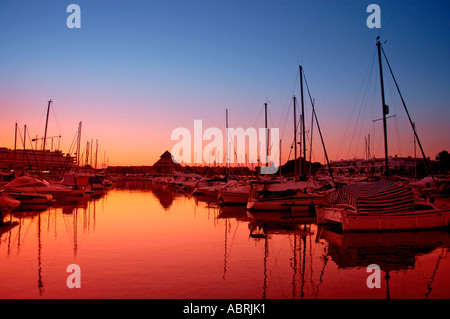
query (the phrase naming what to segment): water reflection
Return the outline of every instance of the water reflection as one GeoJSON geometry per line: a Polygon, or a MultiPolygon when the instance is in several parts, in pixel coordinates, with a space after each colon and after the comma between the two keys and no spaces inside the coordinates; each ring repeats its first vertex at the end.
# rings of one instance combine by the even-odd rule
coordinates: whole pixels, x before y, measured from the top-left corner
{"type": "Polygon", "coordinates": [[[450,293],[443,288],[449,283],[447,254],[450,233],[442,231],[380,233],[343,233],[335,229],[317,226],[315,218],[300,212],[247,212],[245,206],[218,206],[213,197],[196,197],[165,185],[150,182],[124,181],[108,192],[60,199],[50,207],[25,206],[8,214],[0,230],[0,279],[4,288],[0,289],[0,297],[51,297],[70,298],[74,292],[65,287],[65,266],[78,262],[83,268],[83,285],[76,296],[86,298],[191,298],[301,298],[393,298],[401,288],[404,298],[415,297],[420,293],[420,298],[449,297],[450,293]],[[382,269],[383,289],[376,292],[367,288],[365,281],[368,275],[365,270],[369,264],[378,264],[382,269]],[[405,289],[399,280],[399,273],[408,276],[408,285],[405,289]],[[83,286],[86,281],[92,286],[83,286]]]}
{"type": "Polygon", "coordinates": [[[143,180],[121,180],[115,183],[115,189],[126,190],[130,192],[151,193],[158,199],[162,207],[167,211],[171,207],[173,203],[176,198],[182,196],[182,194],[173,190],[168,184],[156,183],[151,181],[143,180]]]}
{"type": "MultiPolygon", "coordinates": [[[[293,240],[291,248],[290,266],[292,270],[292,279],[291,283],[292,287],[291,296],[292,299],[301,298],[305,298],[305,288],[307,275],[307,264],[312,262],[313,256],[311,252],[312,242],[312,238],[314,231],[311,226],[315,224],[315,219],[308,214],[301,212],[269,212],[246,212],[249,219],[248,227],[250,231],[249,237],[256,241],[264,241],[264,256],[263,263],[264,267],[263,276],[263,285],[262,298],[266,300],[268,286],[267,281],[270,270],[268,269],[269,247],[271,239],[276,236],[288,236],[293,240]]],[[[312,280],[312,267],[310,267],[310,284],[314,288],[319,285],[314,284],[312,280]]]]}
{"type": "Polygon", "coordinates": [[[224,234],[224,256],[223,275],[222,277],[225,281],[227,272],[227,264],[231,250],[231,246],[234,241],[236,232],[238,227],[240,223],[244,223],[248,221],[247,212],[246,208],[241,206],[220,206],[218,215],[217,216],[218,219],[222,219],[225,221],[224,234]],[[233,223],[235,228],[233,233],[233,237],[229,240],[228,237],[231,232],[231,228],[233,227],[233,223]],[[234,223],[231,222],[234,220],[234,223]]]}
{"type": "MultiPolygon", "coordinates": [[[[15,251],[18,257],[24,251],[35,255],[34,259],[36,263],[37,283],[38,293],[40,297],[44,295],[45,278],[44,275],[45,269],[42,260],[43,251],[48,251],[43,239],[44,232],[47,236],[53,232],[54,239],[58,237],[58,232],[61,228],[57,226],[58,221],[63,221],[65,228],[67,234],[72,234],[72,240],[73,256],[76,257],[78,248],[78,224],[81,216],[83,227],[83,231],[90,230],[92,225],[95,231],[95,224],[96,204],[107,192],[94,192],[80,196],[69,196],[62,198],[58,198],[55,202],[50,205],[46,204],[23,204],[13,210],[8,211],[5,215],[4,221],[0,226],[0,242],[6,242],[7,246],[7,256],[11,256],[11,252],[15,251]],[[82,214],[78,215],[81,210],[82,214]],[[33,235],[33,227],[35,230],[33,235]]],[[[25,258],[31,257],[27,254],[25,258]]]]}
{"type": "Polygon", "coordinates": [[[434,279],[439,268],[439,264],[442,258],[446,256],[450,242],[450,233],[443,231],[426,231],[376,232],[363,233],[355,232],[339,232],[335,229],[323,228],[319,228],[319,239],[325,239],[328,243],[327,255],[337,264],[339,268],[348,269],[361,267],[365,268],[372,264],[377,264],[385,274],[384,279],[386,284],[385,297],[390,299],[391,295],[390,286],[391,273],[395,271],[404,271],[411,270],[415,268],[418,257],[427,255],[433,252],[439,251],[439,256],[436,261],[434,270],[427,286],[427,291],[423,297],[427,298],[431,292],[434,279]]]}

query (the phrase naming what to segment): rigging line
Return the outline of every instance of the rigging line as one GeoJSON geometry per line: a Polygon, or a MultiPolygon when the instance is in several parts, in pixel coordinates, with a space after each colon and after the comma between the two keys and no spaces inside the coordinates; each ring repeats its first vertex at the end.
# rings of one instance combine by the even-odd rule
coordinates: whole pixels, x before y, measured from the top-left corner
{"type": "MultiPolygon", "coordinates": [[[[398,123],[397,117],[394,117],[394,121],[396,132],[396,141],[399,154],[402,156],[402,152],[400,138],[400,131],[398,123]]],[[[391,86],[389,85],[388,84],[388,89],[390,94],[393,106],[394,112],[394,114],[397,114],[396,105],[392,90],[391,86]]]]}
{"type": "Polygon", "coordinates": [[[322,143],[323,149],[327,164],[329,170],[333,185],[334,185],[334,178],[333,176],[331,167],[326,149],[322,134],[318,120],[316,112],[314,107],[314,103],[312,101],[312,97],[311,97],[307,82],[305,76],[305,82],[311,102],[313,106],[312,111],[314,119],[315,118],[319,135],[322,143]]]}
{"type": "MultiPolygon", "coordinates": [[[[62,170],[61,174],[64,173],[69,163],[69,159],[67,156],[62,166],[62,170]]],[[[75,143],[77,139],[78,131],[75,135],[74,140],[73,140],[70,148],[68,154],[71,154],[72,150],[72,147],[75,147],[75,143]]]]}
{"type": "MultiPolygon", "coordinates": [[[[31,164],[28,156],[28,152],[24,149],[24,154],[27,161],[29,167],[31,168],[31,164]]],[[[21,132],[20,134],[20,130],[18,130],[19,136],[21,140],[23,146],[26,140],[25,136],[22,137],[21,132]]],[[[24,134],[26,134],[25,131],[24,134]]]]}
{"type": "Polygon", "coordinates": [[[436,181],[433,174],[430,174],[429,170],[429,163],[427,157],[426,157],[422,146],[415,129],[411,118],[402,95],[396,80],[385,53],[384,50],[383,46],[381,46],[381,49],[385,58],[386,62],[399,94],[406,113],[410,122],[412,129],[413,129],[416,140],[419,146],[425,163],[425,168],[428,176],[429,174],[432,176],[433,180],[436,185],[436,181]]]}
{"type": "Polygon", "coordinates": [[[256,127],[259,120],[264,109],[264,105],[263,104],[260,108],[260,112],[259,112],[258,116],[255,121],[253,127],[256,127]]]}
{"type": "Polygon", "coordinates": [[[284,127],[280,136],[283,140],[284,137],[285,129],[287,125],[286,124],[289,119],[289,116],[291,108],[291,103],[292,97],[294,94],[296,86],[297,88],[297,83],[299,76],[298,72],[296,72],[294,83],[291,88],[290,92],[286,99],[284,104],[285,106],[282,113],[280,120],[280,127],[284,127]],[[281,125],[281,121],[285,115],[284,114],[286,111],[286,116],[283,125],[281,125]]]}
{"type": "Polygon", "coordinates": [[[315,106],[315,102],[312,98],[307,80],[306,79],[306,74],[304,70],[303,71],[303,76],[306,86],[308,94],[312,109],[313,116],[311,118],[310,134],[308,136],[308,140],[310,143],[310,151],[309,149],[310,155],[310,162],[311,164],[312,152],[312,132],[314,120],[315,106]]]}
{"type": "Polygon", "coordinates": [[[271,123],[271,127],[274,128],[275,128],[275,126],[273,122],[273,120],[270,113],[270,111],[268,108],[268,115],[271,123]]]}
{"type": "MultiPolygon", "coordinates": [[[[58,116],[57,115],[54,107],[51,108],[52,112],[53,116],[54,116],[57,127],[58,127],[59,135],[60,139],[62,136],[62,140],[64,148],[66,147],[65,138],[63,134],[62,135],[62,131],[58,116]]],[[[53,106],[54,102],[52,105],[53,106]]]]}
{"type": "Polygon", "coordinates": [[[341,149],[343,144],[346,139],[347,132],[348,130],[353,117],[353,114],[355,110],[359,100],[363,87],[364,83],[368,77],[368,73],[370,72],[371,74],[373,67],[374,63],[376,54],[376,48],[373,49],[372,57],[370,60],[369,65],[363,78],[359,92],[353,108],[352,113],[348,122],[347,121],[347,126],[344,133],[341,143],[336,154],[336,158],[339,158],[341,149]]]}
{"type": "MultiPolygon", "coordinates": [[[[353,131],[348,150],[347,155],[347,159],[352,148],[353,143],[358,126],[359,126],[359,139],[357,140],[360,140],[364,121],[363,121],[365,113],[365,109],[364,104],[365,104],[367,100],[369,95],[368,93],[370,86],[370,81],[372,78],[373,67],[374,63],[372,63],[372,68],[370,68],[365,87],[361,101],[359,110],[355,125],[353,131]],[[361,111],[363,111],[362,118],[360,122],[361,111]]],[[[371,61],[374,62],[374,60],[371,61]]]]}
{"type": "Polygon", "coordinates": [[[38,135],[37,132],[38,130],[38,126],[39,128],[42,120],[42,119],[46,113],[46,109],[44,109],[42,114],[41,115],[41,116],[37,125],[34,129],[33,135],[38,135]]]}

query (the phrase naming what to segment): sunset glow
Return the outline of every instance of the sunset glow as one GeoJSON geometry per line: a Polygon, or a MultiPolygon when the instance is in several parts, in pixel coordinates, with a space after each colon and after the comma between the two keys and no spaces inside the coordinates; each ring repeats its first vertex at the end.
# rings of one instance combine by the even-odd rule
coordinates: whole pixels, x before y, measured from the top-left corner
{"type": "MultiPolygon", "coordinates": [[[[382,29],[369,29],[366,25],[367,3],[348,2],[258,1],[142,1],[136,2],[114,1],[104,2],[79,0],[82,20],[80,30],[66,27],[67,3],[46,2],[4,1],[0,4],[0,38],[3,48],[0,53],[0,109],[0,146],[13,148],[15,122],[22,133],[25,124],[31,138],[43,136],[47,103],[53,101],[47,136],[61,136],[60,147],[64,153],[74,153],[72,144],[78,128],[78,122],[82,122],[82,146],[91,141],[99,143],[98,163],[113,165],[152,165],[164,151],[172,149],[176,142],[170,139],[171,132],[178,127],[193,129],[194,120],[203,120],[205,127],[215,127],[225,130],[225,109],[229,110],[230,127],[255,128],[264,127],[263,103],[268,103],[269,112],[268,125],[280,129],[282,164],[294,157],[290,149],[293,142],[292,97],[300,95],[298,65],[303,66],[330,160],[364,157],[364,139],[371,134],[373,156],[384,157],[381,145],[381,122],[372,122],[381,117],[378,70],[373,66],[376,38],[379,34],[387,42],[384,47],[427,155],[433,159],[441,151],[450,147],[450,139],[446,133],[450,114],[448,45],[449,31],[445,0],[411,4],[407,1],[377,1],[382,10],[382,29]]],[[[390,155],[413,156],[413,134],[392,80],[385,69],[386,94],[393,118],[388,121],[390,155]]],[[[324,162],[324,155],[315,125],[313,131],[313,161],[324,162]]],[[[309,138],[312,113],[310,99],[305,90],[305,119],[309,138]]],[[[47,139],[47,150],[52,142],[47,139]]],[[[53,149],[58,144],[54,138],[53,149]]]]}

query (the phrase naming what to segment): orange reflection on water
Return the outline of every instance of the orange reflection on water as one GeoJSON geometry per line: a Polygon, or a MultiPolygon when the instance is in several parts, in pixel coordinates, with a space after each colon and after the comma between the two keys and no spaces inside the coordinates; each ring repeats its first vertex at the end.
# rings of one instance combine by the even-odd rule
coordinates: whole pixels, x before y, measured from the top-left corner
{"type": "Polygon", "coordinates": [[[319,228],[313,221],[292,222],[293,218],[279,213],[249,214],[241,207],[226,207],[222,209],[204,199],[195,198],[188,194],[172,191],[166,186],[149,183],[136,185],[131,183],[117,187],[100,197],[61,203],[41,212],[23,211],[6,217],[18,224],[1,227],[0,248],[0,298],[260,298],[320,298],[449,298],[450,292],[447,287],[450,282],[448,252],[449,234],[443,231],[384,235],[364,234],[344,234],[331,230],[319,228]],[[366,268],[371,263],[378,263],[382,270],[382,288],[370,290],[365,283],[368,276],[366,268]],[[66,271],[68,264],[78,264],[81,269],[81,288],[68,288],[65,281],[70,274],[66,271]]]}

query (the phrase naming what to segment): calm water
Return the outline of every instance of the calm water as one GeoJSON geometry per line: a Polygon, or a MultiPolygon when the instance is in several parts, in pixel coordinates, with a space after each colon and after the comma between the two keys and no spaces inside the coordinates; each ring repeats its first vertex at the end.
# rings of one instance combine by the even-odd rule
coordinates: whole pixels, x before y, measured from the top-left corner
{"type": "Polygon", "coordinates": [[[222,209],[203,199],[171,191],[168,187],[147,182],[128,182],[120,185],[102,195],[58,203],[47,210],[17,212],[5,219],[14,221],[14,226],[0,228],[0,298],[214,298],[322,299],[332,298],[450,298],[450,258],[449,253],[450,233],[440,231],[357,234],[342,234],[335,230],[320,228],[313,222],[278,213],[262,213],[249,216],[244,208],[234,207],[222,209]],[[369,274],[366,269],[371,263],[381,266],[381,288],[368,289],[366,282],[369,274]],[[66,283],[69,274],[66,267],[71,264],[78,264],[81,270],[81,288],[68,289],[66,283]]]}

